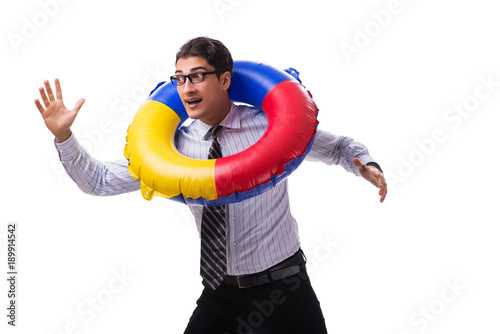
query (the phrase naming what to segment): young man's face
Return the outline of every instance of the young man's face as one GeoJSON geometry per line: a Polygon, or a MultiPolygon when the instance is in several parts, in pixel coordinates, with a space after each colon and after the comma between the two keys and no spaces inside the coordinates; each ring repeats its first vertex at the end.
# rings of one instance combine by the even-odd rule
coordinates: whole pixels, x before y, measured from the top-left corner
{"type": "MultiPolygon", "coordinates": [[[[209,125],[218,125],[225,117],[229,111],[230,106],[230,102],[227,91],[230,84],[230,73],[227,72],[220,75],[219,79],[216,74],[209,74],[204,76],[204,81],[199,83],[193,83],[187,78],[185,83],[177,88],[180,97],[185,107],[189,117],[193,119],[198,119],[209,125]]],[[[197,72],[210,72],[215,71],[215,68],[208,64],[207,60],[201,57],[190,57],[186,58],[181,58],[177,61],[175,74],[187,75],[197,72]]]]}

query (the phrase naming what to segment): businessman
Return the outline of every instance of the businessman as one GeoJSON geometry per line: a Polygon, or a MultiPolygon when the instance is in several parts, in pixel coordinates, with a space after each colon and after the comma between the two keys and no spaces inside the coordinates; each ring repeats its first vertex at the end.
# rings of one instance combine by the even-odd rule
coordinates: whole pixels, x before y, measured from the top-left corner
{"type": "MultiPolygon", "coordinates": [[[[200,271],[204,288],[184,333],[327,333],[324,316],[306,270],[306,258],[300,247],[297,222],[291,214],[288,195],[288,181],[284,180],[274,188],[255,197],[237,203],[213,207],[191,206],[201,240],[200,271]]],[[[229,97],[233,66],[232,54],[220,41],[200,36],[186,42],[176,54],[175,71],[170,80],[175,86],[189,116],[194,122],[180,128],[176,136],[176,146],[183,155],[199,159],[212,159],[235,154],[254,144],[267,130],[267,118],[259,108],[234,104],[229,97]]],[[[47,80],[40,89],[41,100],[34,100],[46,126],[53,134],[61,162],[68,173],[82,191],[99,196],[113,195],[140,190],[140,181],[129,176],[127,159],[103,163],[93,158],[79,144],[70,128],[85,100],[79,100],[71,111],[64,106],[60,82],[55,79],[55,93],[47,80]]],[[[365,146],[345,136],[340,136],[318,129],[315,141],[306,160],[323,162],[328,165],[338,165],[373,184],[383,202],[387,194],[387,185],[381,168],[370,155],[365,146]]],[[[184,275],[182,268],[171,268],[174,275],[184,275]]],[[[310,220],[307,224],[320,224],[310,220]]],[[[322,187],[320,183],[311,187],[322,187]]]]}

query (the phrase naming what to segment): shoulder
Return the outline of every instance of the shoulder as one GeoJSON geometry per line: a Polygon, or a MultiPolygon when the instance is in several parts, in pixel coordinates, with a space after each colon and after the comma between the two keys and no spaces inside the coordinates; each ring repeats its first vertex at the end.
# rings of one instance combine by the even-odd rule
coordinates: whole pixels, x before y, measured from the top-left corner
{"type": "Polygon", "coordinates": [[[236,109],[238,113],[240,121],[242,125],[245,124],[257,122],[267,124],[267,118],[264,112],[258,108],[248,105],[236,105],[236,109]]]}
{"type": "Polygon", "coordinates": [[[245,114],[257,116],[260,114],[264,114],[264,112],[258,108],[251,105],[245,104],[235,104],[235,107],[238,113],[243,114],[241,115],[245,114]]]}
{"type": "Polygon", "coordinates": [[[207,131],[199,120],[188,119],[176,130],[175,137],[176,145],[180,145],[182,142],[186,141],[190,142],[197,141],[201,140],[203,138],[207,131]]]}

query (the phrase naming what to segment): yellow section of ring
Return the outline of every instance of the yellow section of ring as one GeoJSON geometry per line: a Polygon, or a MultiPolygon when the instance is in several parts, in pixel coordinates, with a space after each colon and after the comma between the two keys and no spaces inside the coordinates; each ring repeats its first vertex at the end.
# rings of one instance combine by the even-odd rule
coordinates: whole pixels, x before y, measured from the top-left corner
{"type": "Polygon", "coordinates": [[[141,106],[128,130],[127,139],[124,154],[129,161],[128,169],[133,177],[141,180],[141,191],[144,198],[148,200],[152,199],[154,195],[165,197],[174,197],[181,194],[185,197],[195,199],[201,197],[211,200],[217,199],[217,194],[214,176],[215,159],[211,160],[200,160],[187,157],[181,154],[175,147],[175,136],[176,130],[181,120],[177,114],[169,107],[158,101],[148,100],[141,106]]]}

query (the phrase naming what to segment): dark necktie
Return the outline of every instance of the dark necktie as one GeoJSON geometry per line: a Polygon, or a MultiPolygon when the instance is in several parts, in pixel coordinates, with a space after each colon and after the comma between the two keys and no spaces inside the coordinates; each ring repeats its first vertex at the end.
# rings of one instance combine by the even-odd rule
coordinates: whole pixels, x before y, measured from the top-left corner
{"type": "MultiPolygon", "coordinates": [[[[221,284],[227,271],[226,264],[226,235],[225,212],[225,205],[217,206],[204,207],[203,211],[201,229],[201,256],[200,273],[206,283],[214,290],[221,284]]],[[[218,133],[222,130],[223,126],[214,126],[209,130],[212,136],[213,142],[209,152],[208,159],[213,159],[222,158],[221,149],[216,137],[218,133]]]]}

